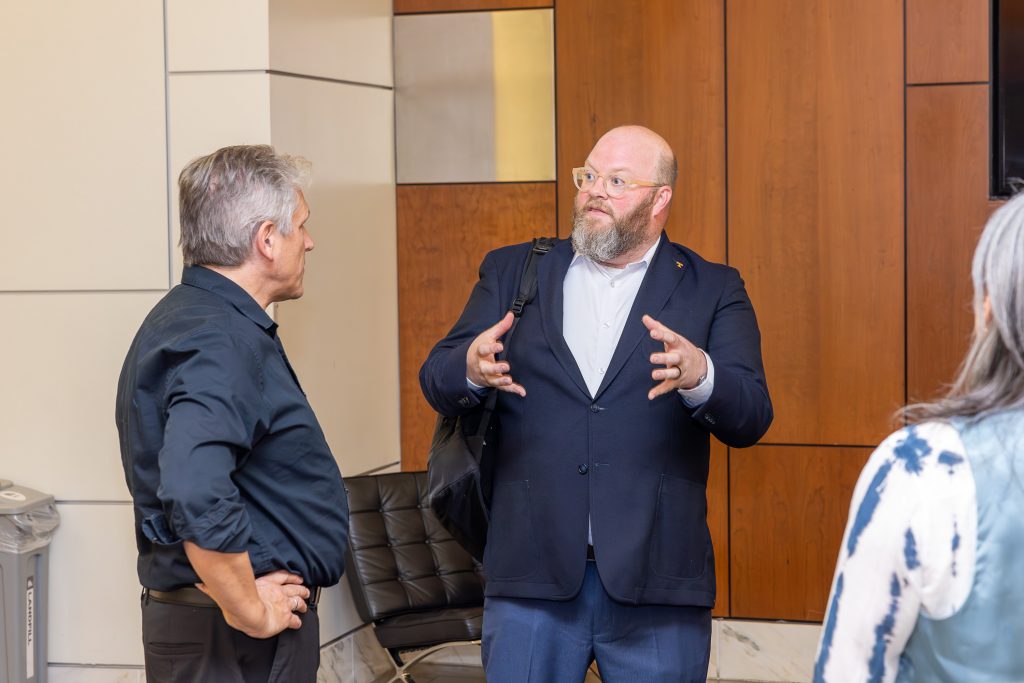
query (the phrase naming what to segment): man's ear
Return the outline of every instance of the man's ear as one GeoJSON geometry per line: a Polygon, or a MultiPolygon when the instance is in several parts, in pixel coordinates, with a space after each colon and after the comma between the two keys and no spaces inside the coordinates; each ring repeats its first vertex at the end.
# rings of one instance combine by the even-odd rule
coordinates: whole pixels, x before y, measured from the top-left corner
{"type": "Polygon", "coordinates": [[[672,187],[665,185],[657,189],[658,195],[652,208],[652,216],[656,215],[667,210],[669,204],[672,196],[672,187]]]}
{"type": "Polygon", "coordinates": [[[273,260],[275,253],[275,240],[279,237],[274,223],[270,221],[264,221],[257,229],[254,239],[254,245],[257,252],[265,258],[273,260]]]}

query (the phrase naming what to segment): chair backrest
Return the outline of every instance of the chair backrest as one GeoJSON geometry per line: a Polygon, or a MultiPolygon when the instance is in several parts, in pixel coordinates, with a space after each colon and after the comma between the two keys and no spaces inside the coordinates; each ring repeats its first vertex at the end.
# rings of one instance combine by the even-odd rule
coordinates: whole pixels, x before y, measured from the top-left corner
{"type": "Polygon", "coordinates": [[[427,472],[403,472],[345,478],[350,510],[350,523],[347,573],[358,612],[365,621],[375,621],[398,614],[459,606],[478,606],[483,604],[483,579],[480,566],[442,527],[427,504],[427,472]]]}

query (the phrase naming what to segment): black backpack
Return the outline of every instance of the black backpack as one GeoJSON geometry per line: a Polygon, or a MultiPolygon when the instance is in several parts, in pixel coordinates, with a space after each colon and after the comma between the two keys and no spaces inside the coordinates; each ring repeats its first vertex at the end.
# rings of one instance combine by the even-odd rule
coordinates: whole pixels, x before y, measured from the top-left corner
{"type": "MultiPolygon", "coordinates": [[[[456,417],[438,416],[428,458],[428,482],[430,506],[441,523],[454,539],[476,559],[482,561],[490,517],[489,508],[491,486],[490,471],[491,463],[486,451],[497,434],[492,418],[498,395],[498,390],[491,390],[485,402],[466,415],[456,417]]],[[[510,308],[516,319],[504,337],[502,357],[507,357],[509,346],[525,306],[535,297],[537,286],[536,269],[540,258],[554,247],[556,238],[534,238],[520,280],[519,291],[510,308]]]]}

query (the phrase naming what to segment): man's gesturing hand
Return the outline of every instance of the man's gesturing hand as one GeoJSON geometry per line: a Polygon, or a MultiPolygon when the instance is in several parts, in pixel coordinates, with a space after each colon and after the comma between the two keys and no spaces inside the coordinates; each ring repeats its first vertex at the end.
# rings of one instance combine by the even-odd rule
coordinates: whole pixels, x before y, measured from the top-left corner
{"type": "Polygon", "coordinates": [[[515,319],[512,312],[508,312],[497,324],[486,330],[474,339],[467,352],[467,367],[466,376],[474,384],[483,387],[492,387],[521,396],[526,396],[526,389],[515,382],[509,374],[510,368],[508,361],[496,361],[496,354],[502,352],[503,346],[499,340],[512,326],[515,319]]]}
{"type": "Polygon", "coordinates": [[[664,352],[651,354],[650,360],[652,364],[666,366],[652,370],[652,379],[661,381],[648,394],[649,400],[673,390],[694,388],[707,372],[707,361],[703,352],[684,337],[674,332],[650,316],[645,314],[642,319],[643,324],[648,328],[651,338],[664,344],[664,352]]]}

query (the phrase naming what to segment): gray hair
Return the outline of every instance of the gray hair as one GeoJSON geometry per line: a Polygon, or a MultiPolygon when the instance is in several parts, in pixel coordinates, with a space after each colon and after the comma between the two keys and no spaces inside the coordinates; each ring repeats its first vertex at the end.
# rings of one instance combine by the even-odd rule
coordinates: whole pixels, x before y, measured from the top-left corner
{"type": "Polygon", "coordinates": [[[961,416],[977,419],[999,411],[1024,406],[1024,194],[1015,197],[995,212],[987,223],[974,254],[972,268],[975,326],[971,344],[948,394],[937,401],[909,406],[903,413],[912,422],[961,416]],[[986,295],[990,306],[990,318],[985,323],[985,305],[986,295]]]}
{"type": "Polygon", "coordinates": [[[273,222],[281,234],[289,234],[292,228],[292,218],[298,206],[297,192],[308,184],[310,164],[303,158],[277,153],[270,145],[241,145],[226,147],[191,161],[179,175],[181,240],[185,265],[237,266],[245,262],[251,253],[256,232],[265,221],[273,222]]]}

